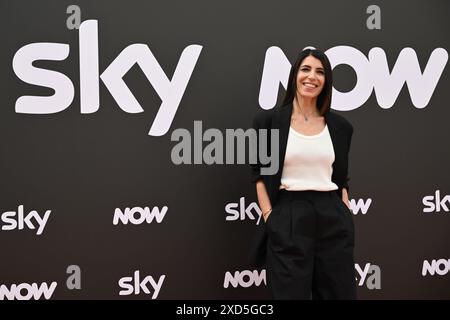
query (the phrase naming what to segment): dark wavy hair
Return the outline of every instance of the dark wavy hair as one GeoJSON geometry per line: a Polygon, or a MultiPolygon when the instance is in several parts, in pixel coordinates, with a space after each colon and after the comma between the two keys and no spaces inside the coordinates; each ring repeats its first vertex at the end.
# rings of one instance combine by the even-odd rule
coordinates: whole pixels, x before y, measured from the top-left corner
{"type": "Polygon", "coordinates": [[[297,74],[303,60],[308,56],[312,56],[320,60],[324,68],[325,76],[325,81],[324,86],[322,90],[317,99],[317,107],[320,115],[323,115],[329,111],[331,106],[332,84],[333,83],[331,66],[329,60],[325,54],[321,51],[317,49],[306,49],[301,51],[291,69],[288,82],[288,85],[284,99],[282,103],[282,106],[292,103],[296,95],[297,89],[297,74]]]}

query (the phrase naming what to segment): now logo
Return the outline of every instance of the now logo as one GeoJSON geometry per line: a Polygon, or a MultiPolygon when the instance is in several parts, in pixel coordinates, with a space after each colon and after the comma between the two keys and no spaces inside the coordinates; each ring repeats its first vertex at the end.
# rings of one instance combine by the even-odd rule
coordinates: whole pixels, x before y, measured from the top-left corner
{"type": "Polygon", "coordinates": [[[37,283],[28,284],[30,283],[12,284],[9,289],[5,284],[0,285],[0,300],[33,300],[31,299],[38,300],[43,296],[46,300],[50,299],[57,285],[57,282],[52,282],[49,286],[46,282],[42,282],[39,286],[37,283]]]}
{"type": "Polygon", "coordinates": [[[442,198],[441,197],[440,190],[436,190],[434,197],[433,195],[425,196],[422,200],[422,202],[425,207],[424,206],[423,211],[424,213],[437,212],[441,212],[441,208],[444,212],[449,212],[449,208],[448,208],[447,204],[450,203],[450,195],[447,195],[442,198]]]}
{"type": "MultiPolygon", "coordinates": [[[[416,53],[411,47],[402,49],[392,69],[389,68],[385,51],[381,48],[376,47],[371,49],[367,57],[359,50],[350,46],[337,46],[329,49],[325,52],[330,61],[332,69],[341,64],[347,65],[355,71],[357,78],[356,86],[348,92],[341,92],[333,88],[331,107],[336,110],[347,111],[357,109],[369,99],[374,89],[377,102],[382,109],[390,109],[394,104],[406,81],[413,106],[420,109],[427,106],[432,96],[448,60],[448,52],[442,48],[437,48],[433,50],[422,73],[416,53]]],[[[267,49],[264,64],[259,96],[259,104],[264,109],[271,109],[276,105],[280,82],[286,89],[291,66],[291,64],[283,52],[279,47],[274,46],[267,49]]]]}
{"type": "Polygon", "coordinates": [[[1,218],[2,225],[1,229],[6,231],[15,229],[22,230],[26,227],[30,229],[36,229],[35,223],[37,225],[37,229],[36,234],[41,235],[45,227],[51,212],[51,210],[47,210],[42,218],[36,210],[31,210],[28,214],[24,214],[24,205],[19,205],[17,211],[7,211],[2,213],[1,218]]]}
{"type": "Polygon", "coordinates": [[[359,213],[360,213],[363,215],[365,215],[368,211],[372,202],[372,199],[370,198],[366,199],[368,200],[360,199],[356,200],[352,199],[349,200],[352,213],[355,215],[359,213]]]}
{"type": "Polygon", "coordinates": [[[266,270],[261,270],[259,273],[257,269],[253,271],[247,270],[242,271],[235,271],[234,276],[231,272],[227,271],[224,278],[224,285],[223,283],[224,288],[228,288],[230,284],[235,288],[239,287],[247,288],[253,285],[260,286],[262,282],[266,286],[266,270]]]}
{"type": "Polygon", "coordinates": [[[450,268],[450,259],[433,259],[430,264],[430,262],[426,260],[423,261],[422,276],[426,276],[427,274],[432,275],[432,276],[436,274],[441,275],[445,275],[449,272],[450,268]]]}
{"type": "MultiPolygon", "coordinates": [[[[99,64],[98,25],[97,20],[87,20],[82,23],[79,28],[80,102],[80,114],[88,114],[97,112],[100,106],[99,85],[100,78],[121,109],[127,113],[142,113],[144,110],[126,84],[123,79],[127,72],[136,64],[143,72],[162,101],[148,134],[154,136],[162,136],[169,130],[202,49],[201,45],[189,45],[183,51],[170,81],[147,45],[139,43],[128,45],[99,76],[99,64]]],[[[51,96],[22,96],[17,99],[15,109],[17,113],[32,114],[51,114],[63,111],[69,107],[73,101],[75,92],[73,83],[67,76],[62,73],[33,66],[33,62],[41,60],[62,61],[68,57],[70,50],[70,45],[63,43],[40,42],[28,44],[20,48],[13,57],[13,70],[18,78],[29,84],[51,88],[55,93],[51,96]]]]}
{"type": "Polygon", "coordinates": [[[226,217],[226,221],[232,221],[249,219],[252,220],[257,220],[256,225],[260,223],[262,213],[259,207],[256,202],[252,202],[247,206],[245,202],[245,197],[241,197],[238,203],[228,203],[225,207],[225,211],[228,215],[226,217]]]}
{"type": "Polygon", "coordinates": [[[371,290],[376,289],[381,289],[381,271],[379,266],[368,263],[364,264],[364,269],[361,268],[359,264],[355,263],[355,268],[358,274],[356,280],[359,286],[363,286],[365,283],[367,288],[371,290]]]}
{"type": "Polygon", "coordinates": [[[167,206],[162,207],[161,209],[155,206],[150,212],[149,207],[142,208],[140,207],[128,208],[128,207],[123,210],[116,207],[113,219],[113,224],[116,225],[120,222],[123,224],[127,224],[130,222],[135,225],[141,224],[145,221],[147,223],[152,223],[154,219],[157,223],[161,223],[165,216],[167,212],[168,208],[167,206]]]}
{"type": "Polygon", "coordinates": [[[156,299],[160,291],[166,275],[161,275],[157,281],[151,276],[146,276],[141,282],[140,277],[140,270],[135,270],[133,277],[123,277],[118,281],[119,287],[123,289],[119,291],[119,295],[132,295],[132,294],[136,295],[140,294],[141,290],[147,295],[152,294],[151,299],[156,299]],[[150,284],[150,288],[149,290],[148,284],[150,284]]]}

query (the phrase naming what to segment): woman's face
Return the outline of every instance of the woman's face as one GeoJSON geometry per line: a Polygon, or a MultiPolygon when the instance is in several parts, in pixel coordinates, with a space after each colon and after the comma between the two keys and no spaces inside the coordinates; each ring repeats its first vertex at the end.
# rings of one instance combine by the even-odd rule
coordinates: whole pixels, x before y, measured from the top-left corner
{"type": "Polygon", "coordinates": [[[314,57],[310,55],[305,58],[301,63],[299,70],[297,74],[297,94],[305,98],[316,98],[321,92],[324,86],[325,80],[325,71],[321,61],[314,57]]]}

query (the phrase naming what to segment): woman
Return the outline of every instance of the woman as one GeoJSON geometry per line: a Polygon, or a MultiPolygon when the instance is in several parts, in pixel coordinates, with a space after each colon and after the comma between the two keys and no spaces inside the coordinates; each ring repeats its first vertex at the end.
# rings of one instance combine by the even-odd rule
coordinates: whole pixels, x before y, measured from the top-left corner
{"type": "Polygon", "coordinates": [[[252,166],[252,181],[256,183],[257,197],[265,223],[261,223],[255,240],[252,255],[253,264],[260,266],[265,265],[268,284],[274,299],[356,299],[356,287],[353,252],[354,248],[354,227],[352,214],[349,208],[348,157],[353,130],[352,125],[343,117],[330,111],[332,84],[332,70],[328,59],[324,53],[315,49],[307,49],[301,52],[290,73],[286,95],[281,107],[259,113],[254,120],[253,129],[279,129],[279,159],[280,167],[275,175],[262,175],[260,170],[262,166],[259,162],[252,166]]]}

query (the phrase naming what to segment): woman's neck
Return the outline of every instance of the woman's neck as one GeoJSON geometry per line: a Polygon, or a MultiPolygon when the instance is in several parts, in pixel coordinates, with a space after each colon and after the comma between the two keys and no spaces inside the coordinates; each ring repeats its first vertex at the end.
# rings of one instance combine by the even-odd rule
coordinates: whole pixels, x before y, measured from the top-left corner
{"type": "Polygon", "coordinates": [[[319,114],[318,110],[317,109],[317,98],[306,98],[301,96],[297,96],[294,100],[294,105],[293,103],[295,115],[296,114],[300,114],[308,116],[318,116],[319,114]]]}

